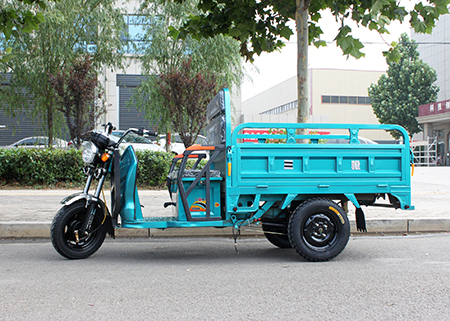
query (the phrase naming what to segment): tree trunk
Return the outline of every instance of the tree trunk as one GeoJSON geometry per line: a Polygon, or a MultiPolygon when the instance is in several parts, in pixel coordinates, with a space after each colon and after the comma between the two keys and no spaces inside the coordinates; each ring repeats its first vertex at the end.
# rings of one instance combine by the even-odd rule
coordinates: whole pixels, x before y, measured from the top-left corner
{"type": "Polygon", "coordinates": [[[308,46],[309,42],[308,35],[308,8],[310,1],[306,0],[296,0],[296,21],[297,33],[298,55],[297,63],[298,95],[298,106],[297,123],[307,123],[310,116],[308,94],[308,46]]]}
{"type": "Polygon", "coordinates": [[[47,107],[47,121],[48,139],[48,147],[50,147],[50,149],[53,145],[53,126],[54,128],[53,119],[53,105],[50,101],[50,103],[47,107]]]}

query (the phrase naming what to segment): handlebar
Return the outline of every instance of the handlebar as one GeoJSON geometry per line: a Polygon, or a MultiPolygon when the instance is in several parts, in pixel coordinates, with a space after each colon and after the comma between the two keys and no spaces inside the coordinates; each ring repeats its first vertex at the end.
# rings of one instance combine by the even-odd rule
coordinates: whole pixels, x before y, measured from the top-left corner
{"type": "Polygon", "coordinates": [[[133,128],[129,128],[128,132],[129,131],[133,132],[140,136],[148,135],[152,136],[156,136],[157,134],[156,132],[149,130],[147,130],[143,127],[138,128],[140,129],[133,128]]]}
{"type": "Polygon", "coordinates": [[[105,132],[108,132],[106,133],[111,134],[114,129],[115,131],[116,127],[110,122],[106,123],[108,124],[102,124],[103,127],[105,127],[105,132]]]}
{"type": "MultiPolygon", "coordinates": [[[[119,146],[125,137],[131,132],[132,132],[140,136],[148,135],[152,136],[156,136],[157,134],[156,132],[149,130],[144,129],[144,127],[140,127],[139,129],[135,128],[130,128],[123,133],[125,134],[123,134],[115,145],[115,146],[119,146]]],[[[109,123],[110,124],[109,122],[107,125],[107,127],[109,123]]]]}

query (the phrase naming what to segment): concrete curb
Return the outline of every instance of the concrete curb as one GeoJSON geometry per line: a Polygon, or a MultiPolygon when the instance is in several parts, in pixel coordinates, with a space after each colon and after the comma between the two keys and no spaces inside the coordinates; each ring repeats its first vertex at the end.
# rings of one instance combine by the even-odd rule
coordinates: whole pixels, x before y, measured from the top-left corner
{"type": "MultiPolygon", "coordinates": [[[[366,219],[367,232],[372,233],[391,233],[440,232],[450,231],[450,218],[417,218],[411,219],[407,218],[393,219],[366,219]]],[[[146,238],[181,237],[216,236],[231,236],[232,232],[231,228],[179,228],[177,229],[168,229],[164,230],[154,229],[116,229],[116,237],[121,238],[146,238]]],[[[7,221],[5,222],[0,222],[0,238],[50,238],[50,222],[35,222],[13,221],[7,221]]],[[[241,231],[241,236],[262,236],[262,232],[260,226],[252,226],[250,227],[243,227],[241,231]]],[[[355,220],[350,220],[352,235],[364,235],[365,233],[357,232],[355,226],[355,220]]]]}

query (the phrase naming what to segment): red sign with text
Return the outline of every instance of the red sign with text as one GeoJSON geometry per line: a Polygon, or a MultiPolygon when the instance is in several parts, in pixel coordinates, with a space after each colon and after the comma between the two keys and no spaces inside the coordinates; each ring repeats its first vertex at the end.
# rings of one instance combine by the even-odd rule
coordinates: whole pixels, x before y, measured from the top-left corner
{"type": "Polygon", "coordinates": [[[434,103],[419,106],[419,117],[440,114],[450,112],[450,100],[447,100],[434,103]]]}

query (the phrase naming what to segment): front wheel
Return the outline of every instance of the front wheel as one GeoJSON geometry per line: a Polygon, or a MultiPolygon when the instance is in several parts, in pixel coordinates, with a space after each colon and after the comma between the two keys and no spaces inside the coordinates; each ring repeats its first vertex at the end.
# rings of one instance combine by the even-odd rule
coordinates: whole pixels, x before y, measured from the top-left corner
{"type": "Polygon", "coordinates": [[[82,227],[87,211],[84,201],[71,204],[60,209],[54,218],[51,225],[51,241],[56,251],[63,256],[70,259],[80,259],[89,257],[99,249],[105,239],[106,233],[105,215],[99,206],[96,207],[96,214],[92,224],[91,233],[87,236],[83,237],[77,234],[82,227]]]}
{"type": "Polygon", "coordinates": [[[316,198],[307,201],[298,206],[290,218],[288,229],[289,239],[292,245],[299,254],[310,261],[327,261],[339,255],[347,245],[350,234],[350,226],[348,218],[343,209],[330,199],[322,198],[316,198]]]}

